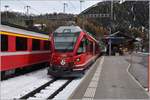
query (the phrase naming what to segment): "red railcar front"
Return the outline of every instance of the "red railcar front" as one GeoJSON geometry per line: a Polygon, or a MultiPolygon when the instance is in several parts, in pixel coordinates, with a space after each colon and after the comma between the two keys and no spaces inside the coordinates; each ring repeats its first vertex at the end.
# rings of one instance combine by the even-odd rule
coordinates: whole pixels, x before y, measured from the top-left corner
{"type": "Polygon", "coordinates": [[[51,39],[51,44],[52,52],[51,57],[50,66],[48,70],[48,74],[54,76],[54,77],[73,76],[80,76],[80,74],[82,74],[87,67],[88,66],[95,60],[97,56],[96,53],[96,40],[95,40],[90,36],[86,33],[81,30],[80,27],[76,26],[64,26],[60,27],[52,34],[51,39]]]}

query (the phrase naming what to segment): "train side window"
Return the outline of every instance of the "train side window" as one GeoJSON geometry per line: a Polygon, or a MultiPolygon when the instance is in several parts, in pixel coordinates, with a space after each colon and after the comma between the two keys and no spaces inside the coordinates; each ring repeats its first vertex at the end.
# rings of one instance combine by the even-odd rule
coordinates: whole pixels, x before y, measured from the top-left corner
{"type": "Polygon", "coordinates": [[[86,43],[84,38],[81,42],[77,51],[77,54],[80,54],[85,52],[86,50],[86,43]]]}
{"type": "Polygon", "coordinates": [[[32,41],[32,50],[40,50],[40,40],[34,39],[32,41]]]}
{"type": "Polygon", "coordinates": [[[44,41],[44,50],[50,50],[50,41],[44,41]]]}
{"type": "Polygon", "coordinates": [[[93,47],[94,49],[93,44],[93,42],[90,41],[89,48],[90,48],[90,52],[93,52],[93,47]]]}
{"type": "Polygon", "coordinates": [[[1,35],[1,51],[8,51],[8,36],[6,35],[1,35]]]}
{"type": "Polygon", "coordinates": [[[16,51],[23,51],[27,50],[27,38],[21,37],[16,37],[16,51]]]}

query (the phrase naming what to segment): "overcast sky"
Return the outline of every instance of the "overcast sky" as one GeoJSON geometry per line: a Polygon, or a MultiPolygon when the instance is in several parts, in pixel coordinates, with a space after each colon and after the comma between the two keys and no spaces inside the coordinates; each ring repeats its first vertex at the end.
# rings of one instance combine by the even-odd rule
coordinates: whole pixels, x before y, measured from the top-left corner
{"type": "MultiPolygon", "coordinates": [[[[80,0],[1,0],[1,11],[4,11],[5,9],[4,5],[9,5],[9,6],[8,10],[11,11],[17,11],[25,13],[26,11],[25,6],[29,5],[30,6],[32,7],[29,9],[29,13],[36,14],[40,14],[51,13],[56,12],[58,13],[63,12],[63,4],[66,3],[67,3],[66,10],[65,12],[68,13],[79,14],[80,12],[80,0]]],[[[91,6],[103,0],[83,0],[84,2],[82,4],[82,11],[91,6]]]]}

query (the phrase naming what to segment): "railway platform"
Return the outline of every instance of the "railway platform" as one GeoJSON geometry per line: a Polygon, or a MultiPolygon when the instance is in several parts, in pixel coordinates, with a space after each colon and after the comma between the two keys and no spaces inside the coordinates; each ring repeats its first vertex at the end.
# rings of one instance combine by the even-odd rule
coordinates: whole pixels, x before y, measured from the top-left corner
{"type": "Polygon", "coordinates": [[[148,93],[145,90],[134,78],[128,70],[130,66],[129,62],[126,61],[126,56],[105,56],[98,59],[93,66],[87,73],[85,78],[84,78],[82,82],[76,89],[70,97],[69,99],[89,99],[87,100],[96,99],[148,99],[149,97],[148,93]]]}

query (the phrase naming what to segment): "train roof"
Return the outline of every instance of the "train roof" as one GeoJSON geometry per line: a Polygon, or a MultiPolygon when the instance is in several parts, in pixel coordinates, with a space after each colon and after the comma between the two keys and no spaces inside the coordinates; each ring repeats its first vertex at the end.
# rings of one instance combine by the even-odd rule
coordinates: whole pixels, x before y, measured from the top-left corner
{"type": "Polygon", "coordinates": [[[15,34],[19,34],[32,36],[44,38],[49,38],[49,35],[42,34],[37,32],[29,31],[23,29],[15,28],[10,26],[4,25],[0,25],[0,31],[11,32],[15,34]]]}
{"type": "Polygon", "coordinates": [[[94,37],[89,34],[87,34],[89,33],[83,30],[78,26],[71,25],[73,26],[61,26],[54,31],[54,33],[64,33],[69,32],[73,33],[82,32],[83,31],[84,32],[92,39],[96,42],[98,43],[98,42],[94,37]]]}
{"type": "Polygon", "coordinates": [[[71,32],[72,33],[81,32],[83,30],[78,26],[61,26],[55,30],[54,33],[60,33],[71,32]]]}

